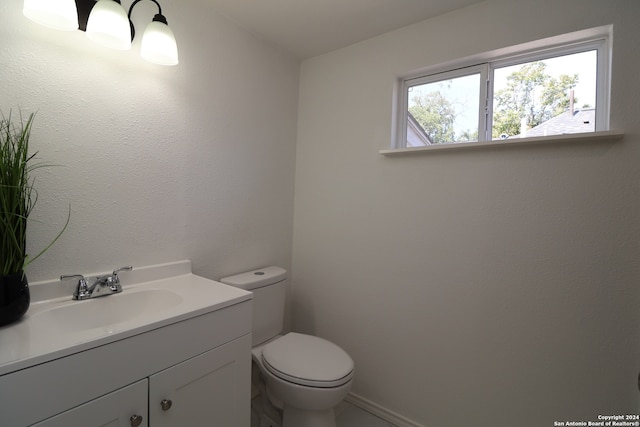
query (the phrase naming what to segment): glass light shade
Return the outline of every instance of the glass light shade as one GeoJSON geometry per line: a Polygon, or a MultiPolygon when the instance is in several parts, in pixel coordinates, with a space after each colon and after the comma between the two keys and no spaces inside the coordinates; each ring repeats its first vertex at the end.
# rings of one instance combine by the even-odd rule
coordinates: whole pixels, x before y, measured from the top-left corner
{"type": "Polygon", "coordinates": [[[75,0],[24,0],[23,9],[23,14],[34,22],[52,28],[60,30],[69,31],[77,30],[79,28],[78,21],[78,15],[75,0]]]}
{"type": "Polygon", "coordinates": [[[86,34],[89,38],[97,43],[110,48],[120,50],[126,50],[131,48],[131,30],[129,20],[124,9],[120,4],[113,0],[99,0],[92,9],[87,22],[86,34]]]}
{"type": "Polygon", "coordinates": [[[178,64],[178,55],[177,46],[174,34],[167,24],[157,21],[153,21],[146,27],[141,44],[141,57],[150,62],[161,65],[174,65],[178,64]]]}

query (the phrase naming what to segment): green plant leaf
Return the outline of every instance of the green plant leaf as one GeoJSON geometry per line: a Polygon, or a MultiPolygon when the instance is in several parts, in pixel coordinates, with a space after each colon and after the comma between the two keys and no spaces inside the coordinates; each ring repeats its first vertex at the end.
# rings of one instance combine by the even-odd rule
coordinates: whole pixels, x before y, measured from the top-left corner
{"type": "Polygon", "coordinates": [[[34,257],[28,258],[26,251],[26,237],[28,217],[37,203],[38,196],[31,173],[40,168],[53,166],[45,163],[36,162],[37,152],[29,155],[29,145],[30,135],[35,115],[31,113],[26,120],[20,115],[19,121],[13,121],[11,110],[7,116],[1,115],[0,120],[0,275],[6,276],[21,271],[31,262],[38,258],[54,244],[66,229],[70,220],[70,210],[64,227],[48,245],[34,257]]]}

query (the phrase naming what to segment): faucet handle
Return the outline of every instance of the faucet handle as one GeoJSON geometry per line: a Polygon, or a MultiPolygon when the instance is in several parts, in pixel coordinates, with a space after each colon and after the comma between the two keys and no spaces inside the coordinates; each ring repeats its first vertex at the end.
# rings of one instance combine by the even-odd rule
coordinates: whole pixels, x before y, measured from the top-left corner
{"type": "Polygon", "coordinates": [[[128,266],[126,266],[118,268],[113,271],[113,276],[117,276],[117,273],[121,271],[130,271],[134,268],[130,265],[128,266]]]}
{"type": "Polygon", "coordinates": [[[61,275],[59,280],[65,280],[74,278],[78,279],[77,287],[73,295],[73,300],[83,299],[90,295],[86,278],[82,275],[78,274],[74,274],[70,275],[61,275]]]}
{"type": "Polygon", "coordinates": [[[71,275],[62,275],[60,276],[60,280],[65,280],[74,278],[78,278],[81,282],[81,280],[85,280],[85,278],[83,275],[79,274],[73,274],[71,275]]]}
{"type": "Polygon", "coordinates": [[[113,272],[111,278],[110,276],[111,284],[111,285],[114,291],[117,290],[121,290],[119,277],[118,276],[118,272],[123,271],[131,271],[133,268],[129,265],[130,266],[119,267],[121,268],[116,268],[113,272]]]}

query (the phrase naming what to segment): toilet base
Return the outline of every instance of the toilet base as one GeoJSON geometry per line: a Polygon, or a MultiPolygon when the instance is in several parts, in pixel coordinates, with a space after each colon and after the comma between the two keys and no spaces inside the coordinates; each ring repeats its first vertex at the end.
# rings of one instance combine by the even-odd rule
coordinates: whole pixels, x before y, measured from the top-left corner
{"type": "Polygon", "coordinates": [[[283,423],[282,427],[336,427],[335,417],[333,408],[329,409],[316,411],[304,410],[300,410],[290,406],[286,406],[283,412],[283,423]]]}

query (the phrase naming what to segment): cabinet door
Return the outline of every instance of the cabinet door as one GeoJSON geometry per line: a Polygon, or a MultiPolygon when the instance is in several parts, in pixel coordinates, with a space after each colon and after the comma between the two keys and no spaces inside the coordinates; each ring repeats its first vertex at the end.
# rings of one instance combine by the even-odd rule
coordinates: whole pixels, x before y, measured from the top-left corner
{"type": "Polygon", "coordinates": [[[250,425],[250,400],[251,336],[246,335],[149,377],[149,414],[151,427],[206,427],[210,426],[227,427],[246,427],[250,425]]]}
{"type": "Polygon", "coordinates": [[[86,403],[36,424],[31,427],[129,427],[134,426],[148,427],[147,413],[148,395],[148,380],[144,379],[133,384],[86,403]],[[141,417],[139,425],[136,419],[131,417],[141,417]]]}

